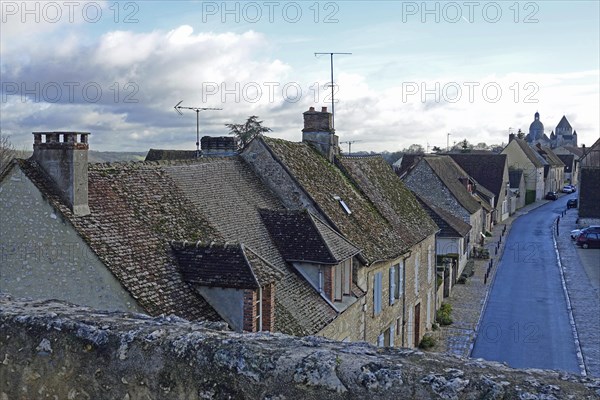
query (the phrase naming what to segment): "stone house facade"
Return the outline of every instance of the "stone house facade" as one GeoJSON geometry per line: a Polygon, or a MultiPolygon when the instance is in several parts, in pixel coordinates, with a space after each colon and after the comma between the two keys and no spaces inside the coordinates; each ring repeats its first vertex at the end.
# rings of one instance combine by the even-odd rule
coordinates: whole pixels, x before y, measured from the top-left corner
{"type": "Polygon", "coordinates": [[[362,262],[355,267],[355,284],[367,294],[360,301],[351,305],[336,319],[336,323],[326,327],[318,334],[341,340],[360,340],[383,346],[416,346],[434,321],[435,309],[435,225],[410,192],[395,175],[392,170],[381,157],[341,157],[337,146],[338,140],[331,126],[331,114],[324,108],[321,112],[311,109],[304,114],[303,142],[291,142],[261,136],[250,142],[241,155],[288,209],[306,209],[328,224],[362,250],[362,262]]]}
{"type": "Polygon", "coordinates": [[[508,218],[510,214],[509,209],[508,194],[509,184],[508,163],[506,155],[502,154],[497,154],[489,152],[483,153],[449,153],[448,155],[466,172],[477,181],[478,184],[482,185],[494,194],[494,202],[492,205],[494,209],[493,219],[494,223],[499,223],[508,218]]]}
{"type": "Polygon", "coordinates": [[[448,156],[432,156],[423,156],[404,176],[403,181],[412,191],[429,203],[448,212],[471,227],[468,238],[467,247],[470,256],[472,248],[480,242],[486,226],[483,208],[475,191],[475,182],[448,156]]]}
{"type": "MultiPolygon", "coordinates": [[[[232,330],[252,332],[266,330],[302,336],[316,334],[339,340],[362,341],[393,346],[416,346],[435,318],[435,224],[381,157],[344,160],[337,151],[321,153],[317,142],[331,132],[314,131],[309,118],[305,121],[306,141],[297,143],[259,137],[241,153],[210,155],[182,160],[101,164],[87,164],[87,134],[68,132],[36,132],[34,158],[16,161],[0,175],[0,216],[12,224],[2,224],[0,231],[4,262],[0,266],[1,287],[15,296],[55,298],[102,309],[140,312],[152,315],[171,314],[187,319],[225,322],[232,330]],[[40,237],[59,250],[42,256],[32,254],[40,237]],[[286,241],[298,243],[290,254],[285,248],[286,241]],[[284,232],[277,229],[278,224],[288,224],[284,232]],[[22,268],[24,257],[30,257],[26,268],[22,268]],[[62,168],[71,161],[75,168],[62,168]],[[33,274],[35,268],[46,274],[33,274]]],[[[330,120],[331,114],[325,111],[315,114],[318,120],[330,120]]],[[[336,137],[328,143],[337,148],[336,137]]]]}
{"type": "Polygon", "coordinates": [[[579,183],[579,176],[580,160],[583,155],[582,148],[578,147],[571,146],[565,145],[552,149],[555,154],[561,159],[565,165],[565,180],[569,183],[578,187],[579,183]]]}
{"type": "Polygon", "coordinates": [[[585,226],[593,224],[600,224],[600,138],[590,148],[585,150],[584,154],[580,160],[580,170],[578,198],[578,202],[579,206],[578,211],[579,215],[578,222],[581,226],[585,226]]]}
{"type": "Polygon", "coordinates": [[[544,159],[546,163],[544,166],[545,188],[545,192],[559,192],[562,188],[565,182],[564,173],[565,164],[561,160],[549,147],[542,146],[538,142],[533,149],[540,156],[544,159]]]}
{"type": "Polygon", "coordinates": [[[523,140],[518,138],[513,133],[509,137],[509,142],[501,153],[507,156],[509,169],[522,170],[525,182],[526,192],[522,194],[525,198],[525,204],[529,204],[542,199],[545,195],[544,162],[538,154],[523,140]]]}

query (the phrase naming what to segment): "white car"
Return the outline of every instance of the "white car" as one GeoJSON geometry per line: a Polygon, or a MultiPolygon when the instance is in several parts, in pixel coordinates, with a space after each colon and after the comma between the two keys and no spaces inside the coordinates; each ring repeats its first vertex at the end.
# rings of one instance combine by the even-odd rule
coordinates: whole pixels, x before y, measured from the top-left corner
{"type": "Polygon", "coordinates": [[[565,186],[564,186],[562,190],[563,193],[573,193],[575,191],[573,187],[569,185],[565,186]]]}

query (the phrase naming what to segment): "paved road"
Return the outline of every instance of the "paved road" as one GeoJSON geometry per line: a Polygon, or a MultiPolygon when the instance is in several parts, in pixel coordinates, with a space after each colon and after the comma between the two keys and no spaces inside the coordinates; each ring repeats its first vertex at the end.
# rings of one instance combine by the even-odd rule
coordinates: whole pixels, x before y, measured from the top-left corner
{"type": "Polygon", "coordinates": [[[552,237],[551,228],[555,219],[566,206],[567,196],[557,199],[522,216],[513,223],[488,301],[471,356],[477,358],[505,362],[513,368],[532,368],[557,369],[576,373],[580,372],[574,340],[552,237]]]}

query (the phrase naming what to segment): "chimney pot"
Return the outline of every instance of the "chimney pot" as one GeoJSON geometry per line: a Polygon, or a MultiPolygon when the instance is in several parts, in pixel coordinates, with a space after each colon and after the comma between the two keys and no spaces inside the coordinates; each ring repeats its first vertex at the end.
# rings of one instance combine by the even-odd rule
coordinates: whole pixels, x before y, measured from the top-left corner
{"type": "Polygon", "coordinates": [[[321,112],[327,112],[327,107],[325,106],[323,107],[322,108],[321,112]]]}
{"type": "Polygon", "coordinates": [[[309,111],[315,111],[315,108],[311,106],[309,109],[309,111]]]}

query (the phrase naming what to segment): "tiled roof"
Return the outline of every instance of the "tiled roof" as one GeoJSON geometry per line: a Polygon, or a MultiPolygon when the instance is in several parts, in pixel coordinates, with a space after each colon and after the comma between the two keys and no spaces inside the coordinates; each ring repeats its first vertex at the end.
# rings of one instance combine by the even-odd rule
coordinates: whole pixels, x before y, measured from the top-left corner
{"type": "Polygon", "coordinates": [[[430,203],[424,198],[417,196],[417,198],[425,210],[437,225],[440,230],[437,237],[465,237],[471,229],[471,226],[448,212],[430,203]]]}
{"type": "Polygon", "coordinates": [[[84,217],[74,217],[58,196],[52,183],[32,161],[21,161],[22,168],[48,199],[71,223],[102,261],[147,312],[152,315],[171,313],[187,319],[220,320],[219,314],[183,279],[174,253],[170,245],[172,241],[244,243],[245,254],[257,279],[267,281],[275,269],[282,272],[281,280],[277,281],[275,294],[276,314],[275,330],[293,335],[308,335],[317,333],[337,316],[337,312],[301,277],[282,258],[258,215],[259,208],[282,209],[281,204],[239,157],[219,158],[211,157],[184,161],[171,161],[101,164],[89,164],[89,203],[91,214],[84,217]]]}
{"type": "Polygon", "coordinates": [[[226,241],[242,243],[285,274],[276,284],[275,296],[276,308],[275,330],[296,335],[307,335],[317,333],[337,316],[336,312],[313,288],[308,282],[301,277],[285,262],[271,238],[259,214],[259,209],[284,210],[282,204],[243,160],[238,156],[221,158],[217,157],[201,158],[192,162],[183,162],[167,164],[162,167],[195,206],[226,241]]]}
{"type": "Polygon", "coordinates": [[[507,166],[507,157],[505,154],[483,153],[466,153],[462,154],[448,154],[457,164],[480,184],[491,191],[498,200],[500,194],[504,189],[504,173],[507,166]]]}
{"type": "Polygon", "coordinates": [[[461,178],[468,178],[468,174],[448,156],[428,156],[423,158],[423,161],[428,163],[431,168],[457,200],[468,212],[472,214],[478,211],[482,207],[479,203],[460,181],[461,178]]]}
{"type": "Polygon", "coordinates": [[[422,208],[412,193],[398,177],[389,165],[381,156],[355,157],[340,157],[339,163],[353,181],[375,206],[378,210],[394,228],[398,234],[397,239],[407,248],[411,247],[437,231],[436,226],[428,215],[422,208]]]}
{"type": "Polygon", "coordinates": [[[155,161],[178,160],[188,160],[196,158],[196,150],[170,150],[154,149],[150,149],[146,156],[145,161],[155,161]]]}
{"type": "Polygon", "coordinates": [[[142,163],[128,164],[90,164],[88,168],[89,180],[89,206],[91,214],[84,217],[74,217],[70,209],[64,205],[52,181],[33,161],[20,160],[20,167],[52,204],[69,221],[100,259],[146,311],[151,315],[172,314],[188,319],[221,320],[215,310],[192,288],[182,280],[169,245],[170,240],[198,239],[202,238],[219,239],[219,235],[196,210],[186,197],[160,168],[142,163]]]}
{"type": "Polygon", "coordinates": [[[583,150],[581,148],[573,146],[562,146],[573,154],[579,157],[582,157],[584,154],[583,150]]]}
{"type": "Polygon", "coordinates": [[[518,169],[514,170],[509,170],[509,177],[510,187],[513,188],[519,188],[521,179],[523,175],[523,170],[521,169],[518,169]]]}
{"type": "Polygon", "coordinates": [[[299,211],[284,211],[260,210],[261,217],[271,236],[285,260],[289,262],[296,261],[335,265],[349,258],[358,254],[360,250],[312,214],[305,210],[299,211]]]}
{"type": "Polygon", "coordinates": [[[228,288],[249,289],[254,289],[280,279],[283,273],[258,256],[242,244],[228,244],[173,242],[171,244],[184,278],[186,282],[203,286],[228,288]]]}
{"type": "Polygon", "coordinates": [[[330,163],[308,144],[288,141],[265,137],[258,139],[263,140],[273,154],[287,169],[332,223],[336,229],[357,246],[363,250],[363,255],[368,262],[385,259],[394,259],[405,253],[408,248],[404,241],[400,240],[401,236],[372,203],[361,191],[339,168],[330,163]],[[343,200],[352,214],[347,214],[339,200],[343,200]]]}
{"type": "Polygon", "coordinates": [[[586,150],[580,161],[582,167],[600,167],[600,139],[597,139],[595,143],[586,150]]]}

